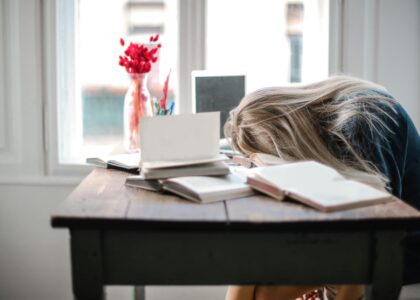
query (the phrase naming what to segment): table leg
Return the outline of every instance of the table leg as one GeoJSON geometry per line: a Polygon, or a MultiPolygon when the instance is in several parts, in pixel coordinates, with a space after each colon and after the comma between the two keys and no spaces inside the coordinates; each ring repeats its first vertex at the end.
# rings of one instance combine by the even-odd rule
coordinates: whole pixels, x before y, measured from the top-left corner
{"type": "Polygon", "coordinates": [[[366,299],[373,300],[398,300],[402,284],[403,266],[403,250],[402,241],[405,235],[405,232],[395,231],[383,231],[374,233],[373,258],[372,285],[366,287],[366,299]]]}
{"type": "Polygon", "coordinates": [[[134,291],[135,295],[134,300],[144,300],[146,299],[145,294],[145,286],[135,286],[135,290],[134,291]]]}
{"type": "Polygon", "coordinates": [[[103,300],[105,297],[103,284],[102,247],[102,241],[101,232],[98,230],[71,230],[71,251],[72,269],[73,291],[76,300],[103,300]]]}

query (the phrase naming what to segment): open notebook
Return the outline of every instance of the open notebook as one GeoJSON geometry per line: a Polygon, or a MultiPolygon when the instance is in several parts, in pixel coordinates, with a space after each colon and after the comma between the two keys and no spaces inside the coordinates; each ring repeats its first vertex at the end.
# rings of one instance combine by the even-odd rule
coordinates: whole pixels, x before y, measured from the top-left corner
{"type": "Polygon", "coordinates": [[[167,180],[145,180],[140,177],[142,176],[128,176],[124,185],[155,191],[167,191],[196,202],[206,203],[231,199],[245,197],[253,195],[254,191],[246,184],[246,178],[244,174],[239,172],[235,172],[224,176],[189,176],[166,179],[167,180]]]}
{"type": "Polygon", "coordinates": [[[91,157],[86,159],[86,163],[93,165],[97,167],[120,170],[135,174],[138,174],[139,172],[140,153],[136,152],[134,153],[127,153],[110,155],[106,156],[96,157],[91,157]]]}
{"type": "Polygon", "coordinates": [[[219,136],[220,112],[212,112],[210,113],[204,113],[142,118],[140,122],[141,133],[140,136],[140,142],[142,155],[140,176],[145,179],[160,179],[172,177],[203,175],[224,175],[229,173],[229,169],[222,161],[229,159],[224,155],[219,155],[219,136]]]}
{"type": "Polygon", "coordinates": [[[353,208],[392,201],[392,195],[367,185],[353,180],[349,180],[345,178],[332,168],[313,161],[304,161],[276,166],[263,167],[254,169],[248,176],[247,182],[251,187],[276,199],[281,200],[286,196],[300,202],[317,209],[326,212],[353,208]]]}

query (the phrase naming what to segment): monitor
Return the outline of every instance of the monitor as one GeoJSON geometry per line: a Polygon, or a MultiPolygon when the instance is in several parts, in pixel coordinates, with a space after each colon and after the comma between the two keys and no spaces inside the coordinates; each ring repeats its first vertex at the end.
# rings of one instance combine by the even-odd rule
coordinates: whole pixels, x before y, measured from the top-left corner
{"type": "Polygon", "coordinates": [[[203,112],[220,111],[221,118],[220,122],[221,126],[220,131],[220,138],[224,137],[223,127],[229,115],[230,110],[237,106],[241,99],[245,96],[246,82],[246,78],[245,74],[225,74],[206,71],[192,71],[192,94],[193,112],[203,112]]]}

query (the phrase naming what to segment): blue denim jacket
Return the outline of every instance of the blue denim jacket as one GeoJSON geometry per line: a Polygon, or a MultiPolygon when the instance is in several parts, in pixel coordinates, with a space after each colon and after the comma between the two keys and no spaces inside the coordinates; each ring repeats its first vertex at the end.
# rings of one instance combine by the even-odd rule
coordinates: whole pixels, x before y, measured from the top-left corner
{"type": "MultiPolygon", "coordinates": [[[[400,198],[412,206],[420,210],[420,138],[413,122],[403,107],[399,103],[394,104],[395,111],[385,107],[384,111],[393,117],[396,122],[394,122],[385,114],[379,114],[380,118],[390,130],[384,130],[385,138],[377,137],[367,134],[363,124],[356,127],[352,126],[352,133],[349,141],[353,139],[358,146],[363,145],[363,149],[360,149],[362,156],[376,165],[376,166],[389,180],[389,188],[392,194],[400,198]]],[[[408,284],[420,282],[420,232],[411,232],[407,237],[405,251],[405,260],[404,283],[408,284]]],[[[379,96],[384,96],[393,99],[389,94],[384,91],[375,90],[368,92],[369,96],[376,94],[379,96]]],[[[371,100],[375,101],[374,96],[371,100]]]]}

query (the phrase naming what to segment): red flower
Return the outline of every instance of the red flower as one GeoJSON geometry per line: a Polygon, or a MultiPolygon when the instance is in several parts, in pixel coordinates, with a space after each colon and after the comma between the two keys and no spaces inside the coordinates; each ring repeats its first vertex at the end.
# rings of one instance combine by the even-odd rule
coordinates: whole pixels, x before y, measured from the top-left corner
{"type": "Polygon", "coordinates": [[[154,37],[151,36],[150,38],[152,39],[149,41],[153,42],[157,42],[159,38],[159,34],[155,34],[157,35],[154,37]]]}
{"type": "MultiPolygon", "coordinates": [[[[148,47],[142,44],[137,44],[131,42],[124,52],[124,56],[119,56],[119,65],[123,66],[130,73],[145,73],[150,72],[153,63],[154,63],[158,60],[157,53],[162,44],[154,45],[148,47]]],[[[159,33],[155,36],[150,36],[149,41],[152,42],[156,42],[159,37],[159,33]]],[[[123,47],[125,43],[121,37],[120,43],[123,47]]]]}

